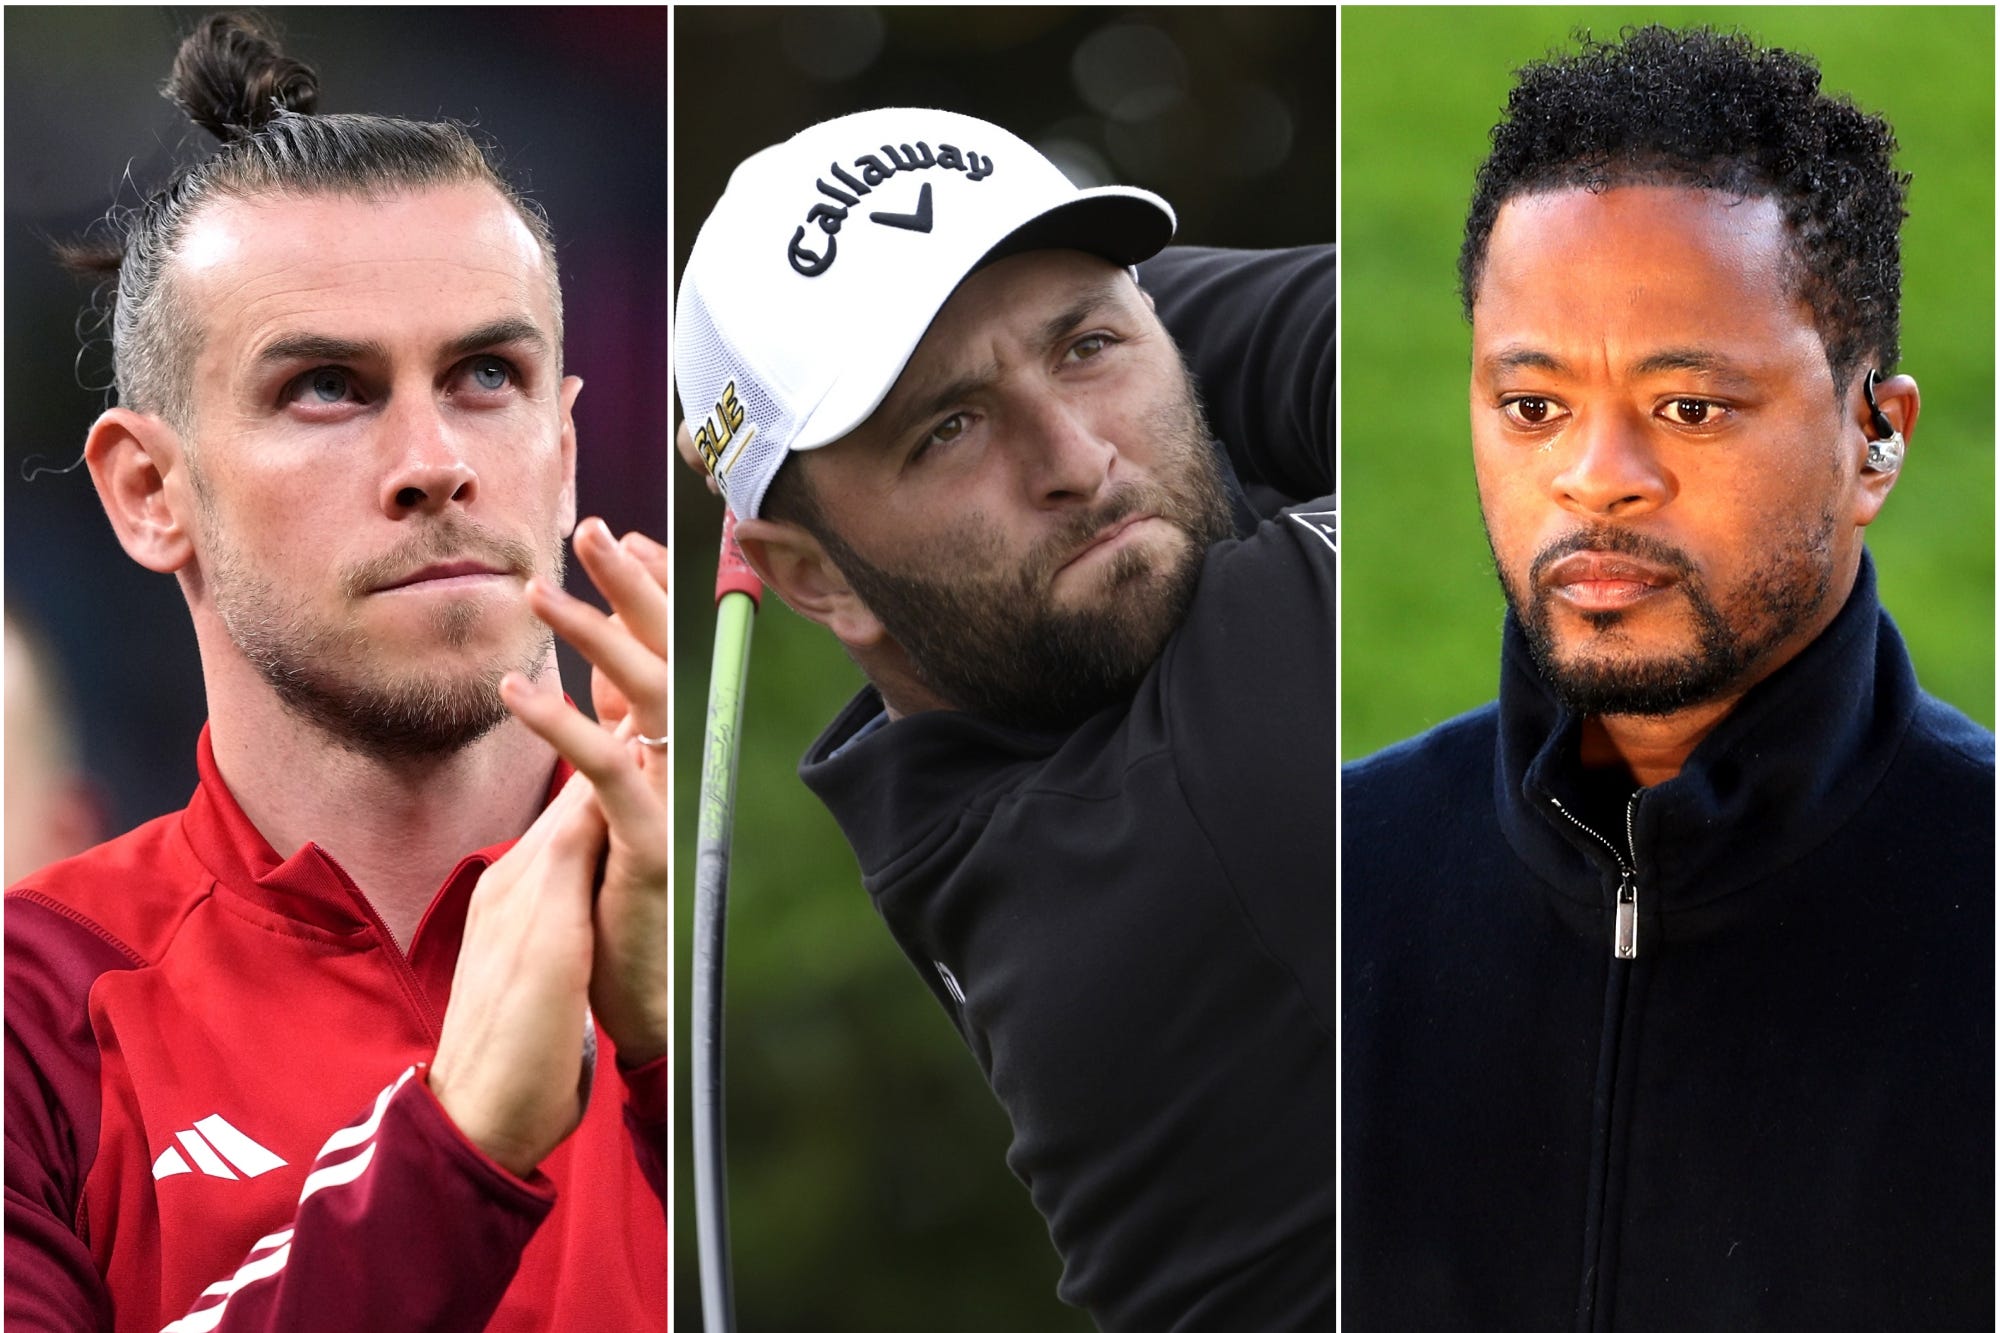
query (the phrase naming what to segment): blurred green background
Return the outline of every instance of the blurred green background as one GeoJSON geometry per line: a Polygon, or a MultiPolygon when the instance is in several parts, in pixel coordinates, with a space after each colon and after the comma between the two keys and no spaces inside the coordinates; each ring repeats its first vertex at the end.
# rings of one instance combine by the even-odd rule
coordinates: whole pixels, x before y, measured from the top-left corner
{"type": "Polygon", "coordinates": [[[1884,513],[1869,532],[1883,597],[1907,640],[1923,685],[1991,728],[1994,716],[1994,12],[1988,8],[1900,7],[1346,8],[1341,31],[1342,453],[1342,745],[1345,758],[1362,756],[1493,698],[1499,633],[1504,608],[1480,528],[1469,450],[1466,396],[1468,334],[1455,291],[1455,263],[1473,176],[1518,66],[1563,47],[1578,27],[1606,39],[1628,24],[1710,24],[1818,57],[1826,87],[1891,120],[1901,145],[1897,165],[1914,176],[1904,234],[1903,365],[1922,387],[1922,414],[1905,469],[1884,513]]]}
{"type": "MultiPolygon", "coordinates": [[[[768,599],[754,628],[728,939],[728,1136],[739,1326],[747,1332],[1089,1330],[1090,1321],[1055,1298],[1060,1267],[1041,1219],[1003,1161],[1010,1130],[968,1052],[869,904],[851,853],[829,816],[795,776],[798,757],[861,682],[830,636],[768,599]]],[[[1331,8],[839,7],[675,9],[672,20],[675,106],[672,195],[677,275],[729,173],[741,159],[824,118],[887,104],[946,107],[1001,123],[1049,154],[1079,183],[1123,182],[1155,189],[1176,207],[1183,242],[1262,248],[1331,241],[1334,221],[1334,12],[1331,8]]],[[[684,471],[675,477],[678,987],[686,1015],[695,804],[713,617],[711,590],[720,505],[684,471]]],[[[678,1047],[675,1328],[700,1326],[684,1039],[678,1047]]]]}

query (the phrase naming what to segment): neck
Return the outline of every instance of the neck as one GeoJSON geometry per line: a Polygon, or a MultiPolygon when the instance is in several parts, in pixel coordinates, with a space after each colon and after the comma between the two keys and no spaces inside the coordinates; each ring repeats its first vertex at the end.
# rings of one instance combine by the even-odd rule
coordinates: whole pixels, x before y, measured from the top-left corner
{"type": "MultiPolygon", "coordinates": [[[[553,750],[512,717],[484,737],[454,753],[416,758],[386,758],[355,753],[286,709],[259,679],[253,689],[229,690],[212,671],[209,678],[210,738],[217,765],[243,813],[282,858],[310,842],[316,843],[342,866],[404,950],[447,874],[470,852],[522,834],[544,805],[555,762],[553,750]]],[[[552,665],[537,688],[561,691],[552,665]]]]}
{"type": "Polygon", "coordinates": [[[924,683],[914,664],[900,644],[886,638],[881,643],[865,649],[843,644],[849,655],[883,699],[886,714],[891,722],[919,713],[952,709],[952,705],[924,683]]]}
{"type": "Polygon", "coordinates": [[[1695,748],[1735,706],[1741,695],[1733,695],[1728,698],[1685,709],[1663,717],[1599,714],[1586,717],[1581,728],[1579,758],[1585,768],[1624,768],[1639,786],[1652,786],[1676,777],[1695,748]]]}

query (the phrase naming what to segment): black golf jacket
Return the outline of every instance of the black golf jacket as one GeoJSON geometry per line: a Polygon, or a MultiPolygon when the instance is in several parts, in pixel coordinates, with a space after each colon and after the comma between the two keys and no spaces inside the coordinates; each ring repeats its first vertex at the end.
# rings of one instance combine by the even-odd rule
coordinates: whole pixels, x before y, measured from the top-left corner
{"type": "Polygon", "coordinates": [[[1603,790],[1577,764],[1578,720],[1556,705],[1509,620],[1498,702],[1346,769],[1343,792],[1345,1327],[1356,1330],[1784,1331],[1989,1330],[1993,1327],[1994,737],[1922,691],[1865,558],[1856,589],[1827,632],[1750,693],[1697,748],[1678,777],[1649,788],[1603,790]],[[1620,892],[1636,904],[1636,957],[1613,958],[1620,892]]]}
{"type": "Polygon", "coordinates": [[[1216,425],[1252,497],[1303,499],[1210,549],[1188,615],[1132,698],[1066,733],[1026,732],[953,711],[919,714],[882,726],[880,697],[864,691],[813,746],[800,770],[853,843],[872,901],[969,1046],[1013,1125],[1008,1164],[1027,1186],[1065,1263],[1060,1293],[1113,1331],[1236,1333],[1332,1328],[1334,1278],[1335,559],[1332,484],[1333,264],[1331,250],[1246,253],[1180,250],[1146,265],[1145,282],[1199,376],[1216,425]]]}

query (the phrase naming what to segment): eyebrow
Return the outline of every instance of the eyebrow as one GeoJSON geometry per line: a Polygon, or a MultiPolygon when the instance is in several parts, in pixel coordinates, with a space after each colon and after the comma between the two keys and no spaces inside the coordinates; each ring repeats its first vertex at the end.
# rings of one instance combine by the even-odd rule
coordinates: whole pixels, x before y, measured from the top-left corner
{"type": "MultiPolygon", "coordinates": [[[[1663,348],[1631,363],[1626,373],[1643,376],[1679,371],[1692,372],[1739,381],[1745,378],[1743,370],[1728,357],[1696,347],[1663,348]]],[[[1562,358],[1539,348],[1518,345],[1506,348],[1481,361],[1481,369],[1489,375],[1525,369],[1534,369],[1557,375],[1569,375],[1573,370],[1562,358]]]]}
{"type": "Polygon", "coordinates": [[[1480,364],[1482,370],[1489,374],[1525,369],[1534,369],[1560,375],[1568,370],[1567,363],[1552,354],[1534,348],[1518,346],[1509,347],[1484,359],[1480,364]]]}
{"type": "Polygon", "coordinates": [[[1643,375],[1674,371],[1689,371],[1712,375],[1735,376],[1740,374],[1735,364],[1721,355],[1698,348],[1670,348],[1658,351],[1642,359],[1631,368],[1634,373],[1643,375]]]}
{"type": "MultiPolygon", "coordinates": [[[[999,364],[990,361],[957,377],[894,411],[888,419],[888,438],[894,442],[926,420],[993,383],[999,376],[999,364]]],[[[1037,350],[1046,351],[1092,317],[1118,301],[1119,277],[1114,277],[1088,287],[1071,305],[1042,323],[1037,332],[1037,350]]]]}
{"type": "Polygon", "coordinates": [[[525,344],[538,351],[548,351],[548,341],[534,323],[524,318],[516,316],[498,319],[447,342],[442,350],[446,356],[457,356],[504,344],[525,344]]]}
{"type": "Polygon", "coordinates": [[[1099,281],[1088,288],[1066,309],[1044,322],[1040,330],[1041,347],[1046,348],[1059,341],[1070,332],[1106,308],[1116,304],[1123,274],[1118,275],[1099,281]]]}
{"type": "MultiPolygon", "coordinates": [[[[346,339],[311,333],[299,333],[281,337],[260,350],[254,359],[258,365],[304,361],[346,362],[389,359],[387,346],[376,339],[346,339]]],[[[547,350],[548,341],[532,322],[522,317],[504,317],[452,338],[439,349],[444,357],[450,358],[505,344],[526,344],[537,350],[547,350]]]]}
{"type": "Polygon", "coordinates": [[[900,441],[908,432],[955,402],[960,401],[997,380],[1000,368],[996,362],[990,362],[957,377],[936,390],[910,402],[893,412],[889,419],[888,439],[892,442],[900,441]]]}

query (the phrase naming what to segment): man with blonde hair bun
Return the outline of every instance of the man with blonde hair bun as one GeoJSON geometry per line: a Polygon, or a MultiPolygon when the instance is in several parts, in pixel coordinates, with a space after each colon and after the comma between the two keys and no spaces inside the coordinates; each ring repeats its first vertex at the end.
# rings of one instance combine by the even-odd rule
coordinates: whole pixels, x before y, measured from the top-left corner
{"type": "Polygon", "coordinates": [[[118,399],[91,427],[84,458],[115,534],[134,561],[175,578],[193,620],[209,708],[188,808],[28,877],[9,891],[6,913],[6,1305],[9,1326],[56,1330],[540,1330],[665,1328],[667,1071],[666,550],[575,514],[577,378],[563,371],[561,298],[549,225],[458,124],[316,113],[317,81],[256,18],[207,18],[182,45],[165,92],[221,144],[66,256],[106,281],[118,399]],[[592,661],[595,722],[573,708],[557,677],[552,629],[592,661]],[[567,537],[616,619],[560,589],[567,537]]]}

